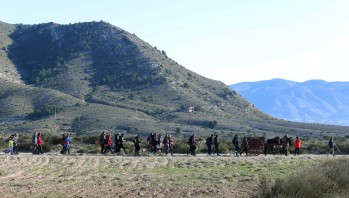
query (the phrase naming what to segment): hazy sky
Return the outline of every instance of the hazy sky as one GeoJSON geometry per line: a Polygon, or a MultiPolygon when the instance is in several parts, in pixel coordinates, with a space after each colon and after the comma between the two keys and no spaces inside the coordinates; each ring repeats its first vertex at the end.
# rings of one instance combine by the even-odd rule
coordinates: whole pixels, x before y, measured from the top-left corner
{"type": "Polygon", "coordinates": [[[185,67],[201,75],[230,84],[239,82],[265,80],[275,78],[281,78],[297,81],[304,81],[312,79],[321,79],[329,81],[349,81],[348,74],[344,72],[345,66],[349,66],[349,0],[224,0],[0,0],[0,21],[12,23],[34,24],[48,22],[54,22],[63,24],[102,20],[110,23],[136,35],[157,48],[166,51],[167,55],[185,67]]]}

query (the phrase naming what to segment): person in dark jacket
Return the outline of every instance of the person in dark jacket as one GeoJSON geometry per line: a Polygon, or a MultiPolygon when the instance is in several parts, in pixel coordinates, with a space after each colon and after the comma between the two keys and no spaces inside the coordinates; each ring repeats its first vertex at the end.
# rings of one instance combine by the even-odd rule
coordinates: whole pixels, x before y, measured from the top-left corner
{"type": "Polygon", "coordinates": [[[140,146],[141,140],[139,135],[137,135],[134,140],[133,143],[134,141],[135,152],[135,156],[139,156],[140,155],[139,152],[141,148],[140,146]]]}
{"type": "Polygon", "coordinates": [[[120,147],[119,143],[120,133],[116,133],[114,137],[114,152],[116,153],[120,152],[120,147]]]}
{"type": "Polygon", "coordinates": [[[213,138],[213,134],[210,135],[212,136],[209,136],[206,140],[206,144],[208,148],[208,154],[211,155],[212,155],[212,148],[213,138]]]}
{"type": "Polygon", "coordinates": [[[189,147],[189,152],[190,154],[195,156],[196,154],[196,143],[195,134],[191,135],[188,141],[189,147]]]}
{"type": "Polygon", "coordinates": [[[101,148],[101,152],[103,155],[106,141],[106,135],[104,131],[103,131],[100,136],[99,140],[100,142],[99,141],[101,148]]]}
{"type": "Polygon", "coordinates": [[[119,142],[120,152],[122,148],[123,149],[125,154],[127,154],[127,153],[124,146],[124,142],[125,142],[124,138],[124,134],[122,132],[119,138],[119,142]]]}
{"type": "Polygon", "coordinates": [[[234,137],[232,142],[235,148],[235,153],[238,157],[239,150],[240,152],[240,147],[238,135],[236,134],[234,137]]]}
{"type": "Polygon", "coordinates": [[[220,157],[219,150],[219,145],[220,143],[218,141],[218,136],[217,134],[214,138],[213,143],[214,143],[215,151],[218,157],[219,155],[220,157]]]}
{"type": "Polygon", "coordinates": [[[244,137],[243,141],[242,142],[242,152],[241,150],[240,155],[244,152],[246,152],[246,157],[248,155],[248,151],[249,147],[247,137],[244,137]]]}
{"type": "Polygon", "coordinates": [[[328,142],[328,150],[327,155],[330,153],[332,153],[333,157],[334,155],[334,148],[335,144],[332,137],[331,137],[329,141],[328,142]]]}

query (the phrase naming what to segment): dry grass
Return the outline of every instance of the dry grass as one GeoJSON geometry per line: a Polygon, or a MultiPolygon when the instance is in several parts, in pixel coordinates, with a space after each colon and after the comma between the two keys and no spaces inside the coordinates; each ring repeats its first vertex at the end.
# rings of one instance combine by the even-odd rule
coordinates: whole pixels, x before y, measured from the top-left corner
{"type": "Polygon", "coordinates": [[[263,178],[261,181],[261,193],[259,197],[286,197],[290,198],[303,197],[311,198],[332,197],[349,197],[349,158],[343,158],[337,159],[333,160],[328,160],[319,164],[316,164],[313,166],[302,169],[286,177],[280,178],[263,178]]]}
{"type": "Polygon", "coordinates": [[[93,156],[88,155],[76,156],[44,155],[36,156],[23,154],[18,156],[1,156],[0,165],[0,189],[3,197],[102,197],[135,197],[139,196],[150,197],[252,197],[258,190],[260,178],[266,177],[284,177],[294,172],[294,167],[305,167],[321,163],[326,160],[326,156],[281,157],[277,156],[238,157],[210,157],[203,155],[192,157],[185,156],[165,157],[155,156],[147,157],[93,156]]]}

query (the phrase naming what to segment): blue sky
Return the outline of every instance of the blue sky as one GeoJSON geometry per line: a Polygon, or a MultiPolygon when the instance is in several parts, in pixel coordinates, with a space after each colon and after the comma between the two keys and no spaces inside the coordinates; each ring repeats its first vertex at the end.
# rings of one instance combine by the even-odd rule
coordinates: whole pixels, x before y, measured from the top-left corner
{"type": "Polygon", "coordinates": [[[103,20],[133,33],[153,46],[166,51],[167,55],[185,67],[201,75],[230,84],[241,82],[264,80],[275,78],[281,78],[297,81],[304,81],[312,79],[321,79],[329,81],[348,81],[348,75],[344,72],[345,66],[349,66],[349,1],[343,0],[232,0],[105,0],[0,0],[1,9],[0,16],[0,21],[11,23],[35,24],[49,22],[54,22],[63,24],[103,20]]]}

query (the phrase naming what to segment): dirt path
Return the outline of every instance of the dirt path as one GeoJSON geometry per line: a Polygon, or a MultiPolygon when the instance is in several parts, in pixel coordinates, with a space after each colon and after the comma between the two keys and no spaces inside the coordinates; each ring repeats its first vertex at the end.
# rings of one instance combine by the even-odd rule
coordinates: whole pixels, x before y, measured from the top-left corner
{"type": "Polygon", "coordinates": [[[158,156],[144,157],[98,156],[92,156],[84,155],[80,156],[42,155],[23,155],[0,156],[0,187],[1,197],[119,197],[249,197],[257,191],[259,176],[266,175],[272,177],[282,174],[288,174],[293,171],[295,167],[311,165],[330,158],[326,156],[310,156],[291,157],[278,156],[236,157],[211,157],[204,155],[194,157],[188,156],[162,157],[158,156]]]}

